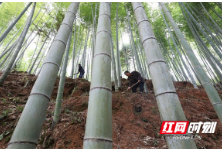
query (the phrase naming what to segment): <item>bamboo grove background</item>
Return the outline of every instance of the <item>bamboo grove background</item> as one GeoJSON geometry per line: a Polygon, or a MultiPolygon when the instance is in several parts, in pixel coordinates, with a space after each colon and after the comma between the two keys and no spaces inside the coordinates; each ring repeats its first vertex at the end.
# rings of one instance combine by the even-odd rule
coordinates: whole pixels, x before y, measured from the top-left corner
{"type": "MultiPolygon", "coordinates": [[[[156,97],[162,120],[186,120],[172,81],[190,81],[196,89],[199,84],[203,86],[221,122],[222,120],[222,103],[217,91],[222,88],[222,45],[221,41],[222,35],[222,15],[222,3],[218,2],[178,3],[125,3],[121,2],[115,3],[88,3],[84,2],[78,3],[12,3],[2,2],[0,6],[0,70],[4,72],[0,78],[0,86],[2,86],[8,74],[13,71],[25,71],[29,74],[34,74],[38,76],[25,108],[9,144],[9,148],[35,148],[40,133],[43,120],[54,85],[56,77],[60,75],[60,81],[56,103],[56,110],[53,119],[55,125],[59,119],[65,77],[78,78],[73,74],[78,72],[78,66],[80,62],[85,70],[84,78],[91,81],[91,85],[89,101],[97,100],[96,104],[90,103],[87,117],[86,130],[84,141],[84,148],[112,148],[112,133],[110,125],[112,117],[110,100],[111,96],[111,81],[114,81],[116,92],[121,85],[121,79],[125,70],[133,71],[137,70],[147,79],[151,79],[153,83],[156,97]],[[40,125],[35,131],[22,133],[21,129],[27,129],[27,123],[32,126],[40,125]],[[101,120],[92,118],[102,114],[101,120]],[[32,109],[34,114],[26,116],[32,109]],[[34,115],[37,120],[32,120],[34,115]]],[[[176,141],[166,137],[168,148],[196,148],[194,141],[176,141]]],[[[145,84],[145,92],[148,92],[145,84]]]]}

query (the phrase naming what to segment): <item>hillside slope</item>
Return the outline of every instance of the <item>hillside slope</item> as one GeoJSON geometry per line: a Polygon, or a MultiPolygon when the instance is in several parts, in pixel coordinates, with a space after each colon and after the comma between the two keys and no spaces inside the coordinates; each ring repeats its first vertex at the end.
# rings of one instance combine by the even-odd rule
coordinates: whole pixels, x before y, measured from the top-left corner
{"type": "MultiPolygon", "coordinates": [[[[128,81],[126,79],[122,79],[122,87],[119,92],[113,91],[112,99],[113,121],[113,148],[129,149],[132,148],[138,149],[143,148],[167,148],[167,145],[163,135],[158,134],[160,130],[161,123],[158,109],[153,90],[152,82],[148,80],[146,82],[149,92],[148,94],[134,94],[130,92],[124,94],[120,93],[127,88],[128,81]]],[[[55,101],[59,82],[59,78],[57,78],[50,103],[48,108],[47,113],[37,148],[61,148],[82,148],[85,128],[90,85],[88,81],[84,79],[73,79],[67,78],[65,82],[64,96],[64,100],[62,104],[62,111],[59,123],[55,127],[53,131],[51,131],[52,117],[55,105],[55,101]]],[[[27,75],[21,71],[17,73],[11,73],[7,78],[4,84],[4,87],[0,87],[0,148],[6,148],[15,127],[24,107],[36,78],[34,75],[27,75]],[[29,79],[27,87],[24,86],[29,79]]],[[[192,122],[207,121],[218,121],[215,134],[199,134],[202,138],[201,140],[195,139],[198,148],[222,148],[222,126],[203,88],[201,87],[197,90],[188,82],[174,82],[175,86],[188,121],[192,122]]],[[[220,96],[222,96],[222,91],[219,91],[220,96]]]]}

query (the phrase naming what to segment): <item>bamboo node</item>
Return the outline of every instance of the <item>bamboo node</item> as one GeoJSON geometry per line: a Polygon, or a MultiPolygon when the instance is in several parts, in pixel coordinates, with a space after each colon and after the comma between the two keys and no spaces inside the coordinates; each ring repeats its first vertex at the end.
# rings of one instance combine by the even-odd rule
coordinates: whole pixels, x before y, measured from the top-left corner
{"type": "Polygon", "coordinates": [[[109,91],[112,92],[112,90],[106,87],[94,87],[89,90],[92,91],[94,89],[104,89],[109,91]]]}
{"type": "Polygon", "coordinates": [[[196,65],[198,66],[193,66],[193,68],[199,67],[203,67],[200,65],[196,65]]]}
{"type": "Polygon", "coordinates": [[[33,144],[37,146],[37,143],[36,142],[26,141],[16,141],[8,143],[8,146],[12,144],[17,144],[15,143],[22,144],[24,143],[33,144]]]}
{"type": "Polygon", "coordinates": [[[73,14],[74,14],[74,15],[76,19],[76,14],[75,13],[71,11],[67,11],[67,14],[69,12],[73,14]]]}
{"type": "Polygon", "coordinates": [[[42,66],[48,63],[52,64],[58,67],[58,71],[59,69],[59,65],[53,62],[44,62],[42,66]]]}
{"type": "Polygon", "coordinates": [[[222,104],[222,102],[217,102],[219,103],[212,103],[212,105],[222,104]]]}
{"type": "Polygon", "coordinates": [[[148,21],[149,23],[149,20],[147,19],[143,19],[145,20],[141,20],[141,21],[137,23],[137,25],[138,27],[141,22],[148,21]]]}
{"type": "Polygon", "coordinates": [[[109,15],[107,14],[100,14],[99,17],[103,15],[107,16],[107,18],[108,16],[110,20],[111,20],[109,15]]]}
{"type": "Polygon", "coordinates": [[[98,54],[94,55],[94,58],[99,55],[106,55],[107,56],[112,60],[111,56],[109,54],[105,53],[96,53],[98,54]]]}
{"type": "Polygon", "coordinates": [[[163,94],[169,93],[173,93],[178,94],[174,91],[165,91],[167,92],[163,92],[156,95],[154,96],[156,97],[163,94]]]}
{"type": "Polygon", "coordinates": [[[45,97],[49,100],[50,100],[50,97],[44,94],[40,93],[31,93],[30,96],[33,95],[41,95],[45,97]]]}
{"type": "Polygon", "coordinates": [[[210,82],[206,82],[202,84],[202,86],[206,84],[213,84],[210,82]]]}
{"type": "Polygon", "coordinates": [[[135,12],[136,9],[140,7],[142,7],[144,10],[144,7],[143,6],[140,6],[136,7],[133,11],[135,12]]]}
{"type": "Polygon", "coordinates": [[[72,27],[70,25],[66,23],[63,23],[60,25],[64,24],[68,26],[68,28],[69,26],[72,32],[72,27]]]}
{"type": "Polygon", "coordinates": [[[63,41],[59,39],[54,39],[53,43],[55,41],[59,41],[62,42],[66,47],[66,43],[63,41]]]}
{"type": "Polygon", "coordinates": [[[186,53],[193,53],[193,51],[186,51],[186,53]]]}
{"type": "Polygon", "coordinates": [[[154,61],[148,64],[148,68],[151,64],[158,62],[162,62],[166,64],[167,63],[163,60],[158,60],[154,61]]]}
{"type": "Polygon", "coordinates": [[[148,37],[150,38],[145,38],[147,39],[143,40],[142,44],[144,44],[145,41],[151,39],[153,39],[158,40],[154,37],[148,37]]]}
{"type": "Polygon", "coordinates": [[[98,32],[97,31],[96,35],[100,33],[101,32],[105,32],[109,34],[111,38],[111,35],[108,31],[104,30],[102,30],[98,32]]]}
{"type": "Polygon", "coordinates": [[[84,138],[84,142],[86,140],[97,141],[108,142],[112,143],[113,141],[109,139],[105,138],[84,138]]]}

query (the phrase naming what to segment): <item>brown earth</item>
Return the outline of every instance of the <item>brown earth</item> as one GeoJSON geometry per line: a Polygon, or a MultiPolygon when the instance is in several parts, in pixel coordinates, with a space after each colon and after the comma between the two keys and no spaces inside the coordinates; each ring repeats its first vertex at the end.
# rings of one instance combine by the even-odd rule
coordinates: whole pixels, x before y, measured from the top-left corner
{"type": "MultiPolygon", "coordinates": [[[[167,148],[167,145],[163,135],[159,134],[161,122],[159,113],[153,90],[152,82],[148,79],[146,82],[149,92],[148,94],[132,94],[130,91],[124,94],[120,93],[127,88],[128,81],[126,79],[122,79],[122,86],[119,92],[113,91],[112,99],[113,121],[113,148],[129,149],[162,148],[167,148]]],[[[67,78],[65,82],[64,96],[64,100],[62,104],[62,111],[59,123],[55,127],[53,131],[51,131],[52,117],[54,110],[59,81],[59,78],[57,78],[50,103],[49,104],[45,120],[37,148],[41,149],[46,148],[61,149],[70,148],[77,148],[81,149],[83,146],[83,142],[88,103],[90,84],[86,79],[74,79],[67,78]]],[[[0,148],[6,148],[15,127],[23,109],[36,79],[35,75],[25,75],[27,73],[19,72],[17,73],[11,73],[6,80],[3,87],[0,87],[0,148]],[[29,81],[27,87],[23,86],[29,81]]],[[[195,90],[190,82],[174,82],[183,109],[188,121],[194,122],[203,121],[217,121],[216,130],[214,134],[204,134],[200,133],[201,139],[194,139],[198,148],[222,149],[222,126],[202,86],[195,90]]],[[[222,91],[219,91],[220,97],[222,96],[222,91]]]]}

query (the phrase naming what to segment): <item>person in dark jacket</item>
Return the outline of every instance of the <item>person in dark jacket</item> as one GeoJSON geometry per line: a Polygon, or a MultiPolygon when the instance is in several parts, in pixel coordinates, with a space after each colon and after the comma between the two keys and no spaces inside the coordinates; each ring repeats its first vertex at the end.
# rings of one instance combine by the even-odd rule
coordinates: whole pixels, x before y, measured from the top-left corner
{"type": "Polygon", "coordinates": [[[129,86],[127,90],[129,90],[131,87],[133,85],[138,82],[139,82],[139,83],[132,87],[132,92],[135,93],[136,93],[136,89],[139,87],[140,88],[140,92],[143,92],[144,90],[144,85],[145,81],[144,79],[139,72],[135,71],[134,71],[130,73],[129,71],[125,71],[124,73],[127,77],[128,75],[129,86]]]}
{"type": "Polygon", "coordinates": [[[76,74],[80,73],[79,78],[82,78],[85,72],[82,66],[80,65],[82,64],[78,64],[79,66],[78,73],[76,73],[76,74]]]}

